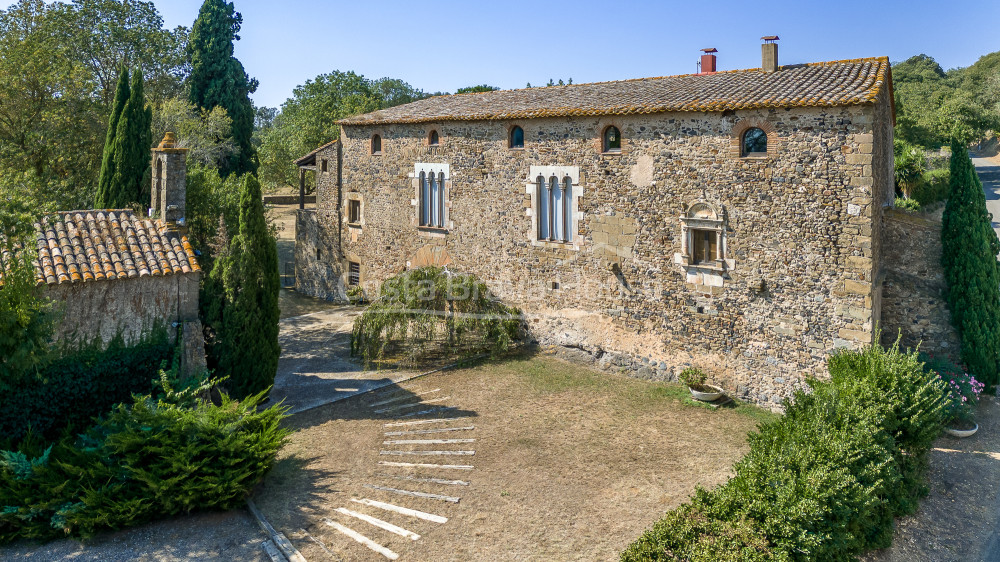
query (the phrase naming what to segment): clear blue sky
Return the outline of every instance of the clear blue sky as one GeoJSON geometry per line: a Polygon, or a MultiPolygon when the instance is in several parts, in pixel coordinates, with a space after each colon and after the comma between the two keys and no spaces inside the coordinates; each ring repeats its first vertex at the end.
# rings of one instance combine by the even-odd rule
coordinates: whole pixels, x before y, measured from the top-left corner
{"type": "MultiPolygon", "coordinates": [[[[779,34],[779,61],[784,64],[887,55],[894,63],[921,52],[934,57],[945,69],[970,65],[983,55],[1000,49],[1000,2],[993,0],[957,2],[951,7],[939,0],[841,0],[834,2],[767,0],[733,2],[726,0],[648,1],[466,1],[438,0],[431,2],[383,0],[374,2],[330,0],[234,0],[245,21],[235,53],[251,75],[261,81],[254,99],[258,105],[280,106],[296,86],[320,74],[336,70],[352,70],[369,78],[394,77],[426,91],[454,91],[460,87],[485,83],[507,89],[572,77],[578,83],[694,72],[701,48],[717,47],[720,69],[760,67],[760,36],[779,34]]],[[[168,27],[192,25],[203,0],[154,0],[168,27]]],[[[0,0],[0,6],[10,6],[11,0],[0,0]]]]}

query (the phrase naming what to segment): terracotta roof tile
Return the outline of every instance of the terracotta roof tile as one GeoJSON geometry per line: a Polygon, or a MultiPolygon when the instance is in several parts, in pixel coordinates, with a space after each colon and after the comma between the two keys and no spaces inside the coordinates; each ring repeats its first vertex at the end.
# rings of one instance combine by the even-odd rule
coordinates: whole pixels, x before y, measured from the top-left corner
{"type": "Polygon", "coordinates": [[[168,228],[163,222],[137,218],[131,210],[111,210],[107,211],[73,211],[56,213],[45,217],[35,225],[38,256],[36,263],[36,277],[39,284],[56,284],[85,282],[106,279],[123,279],[200,271],[194,251],[186,237],[168,228]]]}
{"type": "Polygon", "coordinates": [[[389,123],[524,119],[546,117],[645,114],[672,111],[717,111],[777,107],[831,106],[873,103],[889,77],[888,57],[880,57],[784,66],[775,72],[752,69],[595,83],[440,96],[344,119],[337,123],[344,125],[367,125],[389,123]]]}

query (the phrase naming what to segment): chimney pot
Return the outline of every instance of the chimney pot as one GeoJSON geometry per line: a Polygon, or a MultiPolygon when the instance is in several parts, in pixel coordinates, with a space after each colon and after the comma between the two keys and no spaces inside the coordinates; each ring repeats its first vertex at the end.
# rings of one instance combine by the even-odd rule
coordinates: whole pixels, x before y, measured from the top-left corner
{"type": "Polygon", "coordinates": [[[773,34],[772,36],[765,36],[761,38],[764,42],[762,45],[762,70],[765,72],[775,72],[779,69],[778,60],[778,46],[776,42],[780,38],[773,34]]]}

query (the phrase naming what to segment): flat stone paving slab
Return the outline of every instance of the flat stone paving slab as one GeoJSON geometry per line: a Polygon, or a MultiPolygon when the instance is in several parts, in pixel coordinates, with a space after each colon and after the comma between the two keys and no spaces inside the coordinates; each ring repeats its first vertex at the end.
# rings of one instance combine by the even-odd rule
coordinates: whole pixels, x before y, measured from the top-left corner
{"type": "Polygon", "coordinates": [[[365,371],[350,355],[350,336],[354,320],[361,312],[360,307],[342,306],[281,320],[279,338],[282,348],[274,388],[271,395],[272,402],[282,400],[291,407],[290,412],[295,413],[409,379],[420,373],[413,371],[392,370],[380,371],[365,371]]]}

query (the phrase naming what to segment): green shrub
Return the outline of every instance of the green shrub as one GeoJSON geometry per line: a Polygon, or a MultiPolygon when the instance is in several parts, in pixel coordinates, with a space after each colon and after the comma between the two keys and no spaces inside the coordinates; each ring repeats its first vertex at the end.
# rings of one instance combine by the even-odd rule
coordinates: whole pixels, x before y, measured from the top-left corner
{"type": "Polygon", "coordinates": [[[678,378],[682,383],[690,387],[700,387],[705,384],[707,377],[703,371],[695,367],[686,367],[680,374],[678,378]]]}
{"type": "Polygon", "coordinates": [[[670,512],[624,551],[621,556],[622,560],[638,562],[667,561],[711,562],[753,562],[777,561],[788,559],[772,551],[766,538],[752,520],[744,519],[731,522],[707,516],[697,505],[686,504],[670,512]]]}
{"type": "Polygon", "coordinates": [[[220,405],[198,402],[193,407],[137,395],[131,403],[119,405],[98,424],[79,436],[67,434],[50,446],[30,435],[16,451],[0,451],[0,543],[21,539],[46,540],[66,536],[85,538],[104,530],[118,529],[157,518],[206,509],[228,509],[242,503],[251,489],[272,466],[275,454],[287,439],[288,431],[279,426],[285,410],[276,406],[258,411],[263,392],[238,403],[223,395],[220,405]]]}
{"type": "Polygon", "coordinates": [[[388,279],[382,284],[378,296],[355,321],[351,341],[352,355],[361,357],[368,364],[391,358],[402,364],[413,365],[443,357],[466,357],[486,352],[495,354],[513,347],[522,326],[522,315],[518,309],[505,305],[493,296],[485,285],[472,275],[453,273],[441,268],[427,267],[407,271],[388,279]]]}
{"type": "Polygon", "coordinates": [[[895,207],[909,211],[916,212],[921,210],[921,205],[916,199],[912,198],[897,198],[894,203],[895,207]]]}
{"type": "Polygon", "coordinates": [[[946,200],[948,198],[950,173],[947,167],[944,168],[934,169],[924,172],[919,180],[915,182],[911,194],[912,198],[916,200],[921,206],[927,206],[937,202],[946,200]]]}
{"type": "Polygon", "coordinates": [[[921,354],[920,358],[924,363],[924,368],[929,372],[940,378],[946,389],[946,401],[944,411],[944,420],[945,424],[963,423],[970,424],[974,422],[974,415],[973,406],[977,403],[985,385],[972,374],[967,372],[963,368],[946,357],[921,354]]]}
{"type": "Polygon", "coordinates": [[[97,343],[72,351],[64,350],[59,354],[53,353],[45,365],[38,369],[0,377],[0,394],[3,398],[3,406],[0,410],[0,444],[4,441],[17,442],[28,432],[29,427],[36,436],[53,439],[68,426],[72,429],[86,427],[94,417],[107,412],[116,404],[130,400],[134,393],[150,393],[162,362],[171,360],[175,347],[169,341],[167,331],[160,328],[132,346],[127,346],[120,337],[116,338],[105,348],[97,343]]]}
{"type": "Polygon", "coordinates": [[[699,490],[692,501],[669,515],[622,553],[622,560],[712,560],[714,546],[728,545],[720,550],[754,553],[745,559],[808,560],[848,560],[866,550],[890,545],[894,517],[914,511],[919,497],[927,491],[923,480],[927,453],[941,428],[945,388],[936,375],[925,370],[915,352],[902,353],[897,345],[887,350],[877,346],[835,354],[828,362],[830,381],[810,381],[809,392],[798,391],[781,419],[760,425],[759,432],[749,437],[750,452],[734,466],[734,475],[726,484],[710,492],[699,490]]]}

